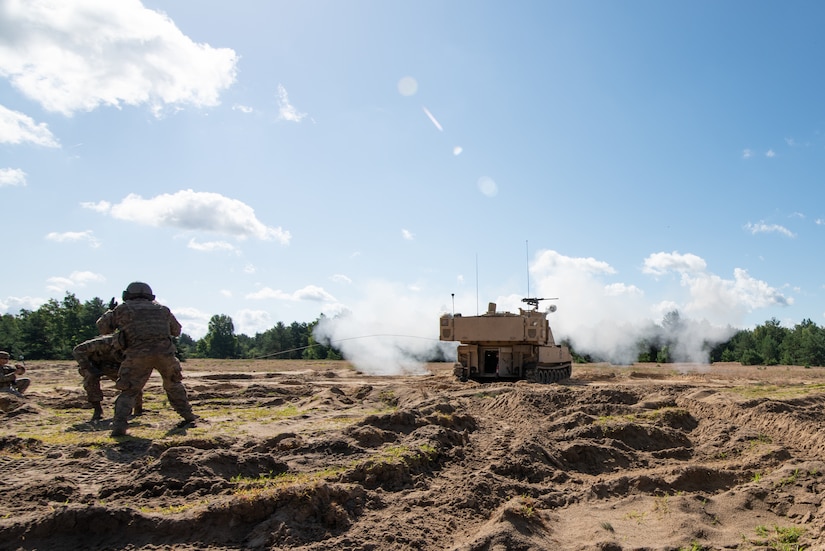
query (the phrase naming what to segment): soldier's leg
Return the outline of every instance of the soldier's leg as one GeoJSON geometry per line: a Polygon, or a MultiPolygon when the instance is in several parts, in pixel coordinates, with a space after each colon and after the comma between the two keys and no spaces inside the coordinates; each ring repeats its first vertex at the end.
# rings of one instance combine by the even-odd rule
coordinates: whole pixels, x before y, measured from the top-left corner
{"type": "Polygon", "coordinates": [[[17,378],[14,384],[18,393],[22,394],[26,391],[30,384],[30,379],[26,378],[17,378]]]}
{"type": "Polygon", "coordinates": [[[136,395],[133,413],[134,416],[139,416],[143,414],[143,392],[142,390],[136,395]]]}
{"type": "Polygon", "coordinates": [[[192,411],[188,398],[186,390],[182,382],[183,377],[179,360],[173,355],[167,355],[159,358],[156,365],[158,370],[162,377],[164,389],[171,406],[186,422],[191,422],[198,418],[192,411]]]}
{"type": "Polygon", "coordinates": [[[151,374],[151,363],[147,362],[145,358],[127,358],[121,366],[118,380],[116,386],[121,392],[115,402],[114,415],[112,425],[112,436],[121,436],[125,434],[128,427],[128,417],[135,405],[138,394],[142,391],[151,374]]]}

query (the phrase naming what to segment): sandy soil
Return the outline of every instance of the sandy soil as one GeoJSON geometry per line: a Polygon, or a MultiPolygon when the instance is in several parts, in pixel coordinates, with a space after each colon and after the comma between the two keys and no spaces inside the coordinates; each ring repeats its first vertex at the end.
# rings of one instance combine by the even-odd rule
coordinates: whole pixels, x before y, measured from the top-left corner
{"type": "Polygon", "coordinates": [[[353,550],[556,550],[825,549],[825,420],[825,370],[796,367],[686,366],[574,366],[572,379],[562,384],[502,383],[462,383],[451,377],[451,364],[429,364],[430,376],[368,377],[343,362],[235,361],[191,361],[183,365],[198,423],[180,430],[155,374],[146,389],[145,415],[132,419],[129,437],[109,438],[114,383],[105,381],[106,419],[94,425],[72,362],[28,362],[33,385],[24,400],[0,393],[0,465],[4,474],[0,504],[0,549],[353,550]]]}

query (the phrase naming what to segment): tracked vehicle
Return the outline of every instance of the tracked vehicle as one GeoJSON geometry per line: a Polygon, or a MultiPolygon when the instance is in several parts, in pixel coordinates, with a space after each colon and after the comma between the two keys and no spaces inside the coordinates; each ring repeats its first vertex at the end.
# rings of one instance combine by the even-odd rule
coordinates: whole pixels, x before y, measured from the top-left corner
{"type": "MultiPolygon", "coordinates": [[[[526,310],[519,307],[519,313],[497,312],[495,303],[489,303],[487,313],[476,316],[463,316],[459,314],[446,314],[440,317],[440,341],[460,341],[457,351],[457,361],[454,368],[455,376],[464,381],[469,379],[479,381],[504,380],[529,380],[541,383],[553,383],[571,377],[572,357],[567,347],[556,345],[547,318],[547,312],[538,311],[539,301],[553,299],[535,298],[525,298],[521,300],[531,308],[526,310]]],[[[557,309],[552,304],[547,311],[553,312],[557,309]]]]}

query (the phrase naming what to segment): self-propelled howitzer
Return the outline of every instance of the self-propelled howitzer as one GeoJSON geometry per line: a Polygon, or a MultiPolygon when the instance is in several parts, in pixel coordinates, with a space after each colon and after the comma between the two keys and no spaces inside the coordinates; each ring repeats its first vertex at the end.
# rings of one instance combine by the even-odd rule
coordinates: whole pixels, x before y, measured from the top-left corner
{"type": "Polygon", "coordinates": [[[463,316],[459,314],[445,314],[440,317],[440,341],[460,341],[457,351],[457,361],[454,368],[454,374],[462,380],[470,379],[479,381],[502,380],[530,380],[541,383],[551,383],[570,378],[572,369],[572,357],[567,347],[556,345],[546,315],[557,310],[553,304],[547,311],[538,311],[539,301],[551,299],[535,298],[524,298],[523,302],[531,307],[527,310],[519,308],[519,313],[497,312],[495,303],[489,303],[487,313],[475,316],[463,316]]]}

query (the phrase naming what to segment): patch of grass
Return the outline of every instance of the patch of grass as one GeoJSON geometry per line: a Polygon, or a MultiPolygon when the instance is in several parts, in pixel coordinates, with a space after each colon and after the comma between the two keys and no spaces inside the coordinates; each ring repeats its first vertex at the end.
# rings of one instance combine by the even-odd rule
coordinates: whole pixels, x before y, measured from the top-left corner
{"type": "Polygon", "coordinates": [[[137,509],[142,513],[150,514],[171,515],[178,514],[201,505],[209,504],[207,500],[202,500],[200,501],[175,505],[160,506],[154,507],[142,506],[137,509]]]}
{"type": "Polygon", "coordinates": [[[616,531],[615,530],[611,523],[606,521],[604,521],[600,523],[601,528],[609,532],[613,533],[616,531]]]}
{"type": "Polygon", "coordinates": [[[801,551],[806,548],[798,542],[806,529],[797,526],[781,527],[776,525],[771,529],[764,525],[760,525],[755,528],[756,534],[760,540],[750,542],[775,551],[801,551]]]}
{"type": "Polygon", "coordinates": [[[780,385],[776,384],[757,383],[752,385],[734,387],[727,389],[722,389],[723,392],[731,392],[749,398],[760,398],[783,399],[795,398],[818,392],[825,392],[825,383],[780,385]]]}
{"type": "Polygon", "coordinates": [[[791,485],[795,483],[799,479],[800,471],[797,467],[792,474],[780,480],[776,484],[776,489],[780,489],[787,485],[791,485]]]}
{"type": "Polygon", "coordinates": [[[678,551],[705,551],[706,547],[697,542],[693,541],[686,547],[679,547],[678,551]]]}
{"type": "Polygon", "coordinates": [[[635,521],[638,524],[643,524],[646,518],[647,513],[643,512],[635,511],[635,510],[627,513],[625,516],[627,519],[635,521]]]}
{"type": "Polygon", "coordinates": [[[277,473],[270,472],[256,477],[244,477],[240,475],[232,478],[231,482],[237,485],[232,494],[244,498],[253,499],[267,492],[294,486],[303,485],[337,477],[350,467],[344,466],[331,466],[319,471],[303,472],[297,473],[293,472],[277,473]]]}

